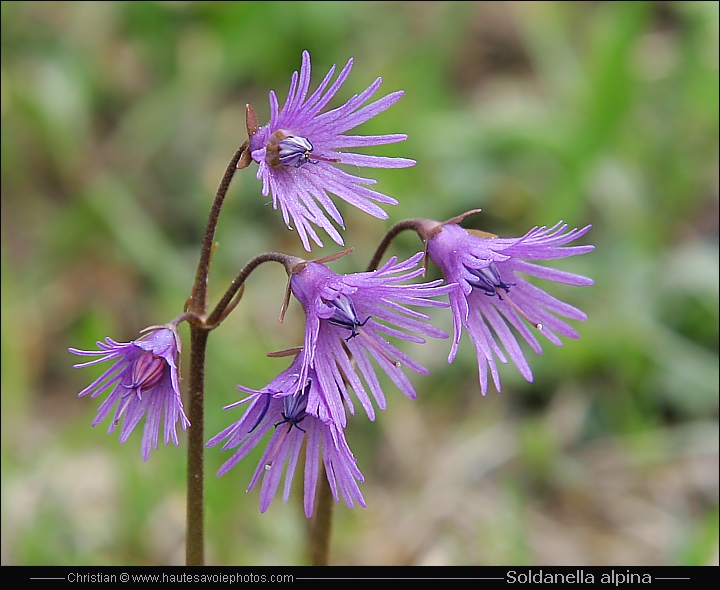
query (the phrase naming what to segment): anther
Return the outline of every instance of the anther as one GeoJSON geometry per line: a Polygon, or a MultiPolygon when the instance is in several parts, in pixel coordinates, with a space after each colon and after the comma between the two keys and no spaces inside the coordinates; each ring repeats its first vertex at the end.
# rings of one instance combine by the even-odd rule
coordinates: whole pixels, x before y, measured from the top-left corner
{"type": "Polygon", "coordinates": [[[485,295],[492,297],[497,296],[501,301],[505,301],[518,315],[524,319],[539,331],[543,329],[543,325],[530,319],[525,312],[520,309],[512,300],[508,295],[512,286],[516,283],[507,283],[503,282],[496,264],[492,262],[487,266],[480,269],[476,269],[465,266],[466,270],[474,276],[477,280],[467,280],[470,285],[483,291],[485,295]]]}
{"type": "Polygon", "coordinates": [[[308,163],[313,164],[317,164],[321,161],[334,162],[340,162],[339,158],[329,158],[314,154],[314,147],[311,141],[307,138],[300,136],[294,135],[283,130],[276,130],[270,137],[266,150],[266,160],[268,164],[274,167],[281,165],[290,166],[298,168],[308,163]]]}

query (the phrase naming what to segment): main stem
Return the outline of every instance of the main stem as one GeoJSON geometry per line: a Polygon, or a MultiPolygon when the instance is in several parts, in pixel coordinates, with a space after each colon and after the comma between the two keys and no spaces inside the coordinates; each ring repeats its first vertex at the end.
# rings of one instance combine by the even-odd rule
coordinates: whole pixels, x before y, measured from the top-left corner
{"type": "Polygon", "coordinates": [[[223,203],[241,156],[249,144],[246,140],[237,150],[227,167],[218,189],[210,211],[202,243],[200,257],[190,300],[186,306],[199,315],[205,314],[207,307],[207,292],[209,271],[215,232],[223,203]]]}
{"type": "Polygon", "coordinates": [[[190,325],[191,339],[188,418],[191,424],[188,434],[187,485],[187,514],[186,565],[204,565],[204,370],[206,346],[209,333],[205,328],[190,325]]]}
{"type": "MultiPolygon", "coordinates": [[[[188,438],[187,486],[186,565],[204,565],[204,389],[205,355],[209,332],[207,328],[190,324],[191,336],[188,417],[191,423],[188,438]]],[[[236,152],[228,165],[215,196],[208,219],[202,243],[200,257],[190,299],[186,304],[186,311],[191,311],[201,318],[207,313],[208,279],[215,232],[223,203],[241,156],[247,147],[246,141],[236,152]]]]}

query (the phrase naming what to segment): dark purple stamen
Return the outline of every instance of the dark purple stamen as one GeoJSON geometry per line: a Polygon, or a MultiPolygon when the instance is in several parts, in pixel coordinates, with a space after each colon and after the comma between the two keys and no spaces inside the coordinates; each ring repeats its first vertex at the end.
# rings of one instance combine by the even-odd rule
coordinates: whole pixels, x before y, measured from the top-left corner
{"type": "Polygon", "coordinates": [[[278,145],[278,158],[281,163],[287,166],[293,166],[298,169],[305,163],[318,164],[320,160],[314,160],[310,159],[314,147],[310,140],[303,137],[290,135],[284,138],[278,145]]]}
{"type": "Polygon", "coordinates": [[[351,335],[344,340],[347,342],[358,334],[356,328],[364,326],[372,316],[367,316],[361,323],[359,319],[352,300],[346,296],[341,294],[336,299],[325,302],[335,307],[334,314],[326,320],[332,324],[351,330],[351,335]]]}
{"type": "Polygon", "coordinates": [[[496,296],[502,301],[509,306],[521,317],[533,325],[537,330],[543,330],[543,324],[533,320],[515,303],[511,299],[508,294],[511,287],[516,285],[516,283],[504,283],[501,279],[500,274],[495,264],[491,262],[489,266],[481,269],[475,269],[465,266],[466,270],[478,279],[476,280],[468,280],[468,283],[484,292],[484,294],[491,297],[496,296]],[[504,290],[504,294],[500,294],[500,289],[504,290]]]}
{"type": "Polygon", "coordinates": [[[312,381],[309,379],[307,385],[301,393],[283,397],[284,410],[282,413],[283,420],[278,422],[274,426],[277,428],[280,424],[289,423],[288,430],[288,434],[294,426],[303,432],[307,432],[298,425],[306,416],[306,411],[308,400],[308,396],[312,381]]]}
{"type": "Polygon", "coordinates": [[[497,296],[502,299],[497,289],[501,289],[508,293],[510,289],[516,283],[504,283],[501,279],[500,274],[495,263],[491,263],[487,267],[480,269],[471,268],[465,265],[465,269],[474,276],[478,280],[468,280],[469,284],[483,291],[488,296],[497,296]]]}

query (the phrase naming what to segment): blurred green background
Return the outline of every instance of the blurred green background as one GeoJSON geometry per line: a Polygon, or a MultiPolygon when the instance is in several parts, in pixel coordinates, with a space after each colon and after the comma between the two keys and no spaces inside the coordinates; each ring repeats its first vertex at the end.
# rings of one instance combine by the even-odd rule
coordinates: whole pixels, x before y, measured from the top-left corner
{"type": "MultiPolygon", "coordinates": [[[[382,94],[403,89],[402,101],[358,130],[362,133],[408,133],[408,141],[367,152],[416,158],[413,169],[370,171],[381,191],[400,199],[383,222],[341,204],[353,254],[332,264],[337,273],[363,270],[385,230],[407,216],[446,219],[474,207],[484,209],[465,224],[508,237],[563,219],[572,226],[594,225],[582,242],[596,244],[595,252],[553,265],[595,278],[595,287],[546,286],[551,293],[587,311],[590,321],[576,325],[582,338],[528,357],[536,382],[527,384],[513,367],[501,367],[504,391],[480,396],[473,346],[464,338],[455,364],[447,365],[448,340],[405,347],[431,370],[430,377],[413,376],[419,399],[410,401],[388,386],[388,407],[373,424],[358,414],[346,432],[364,475],[365,510],[336,505],[331,558],[332,564],[587,565],[718,564],[718,3],[712,2],[3,2],[2,9],[2,564],[180,564],[184,562],[185,439],[140,461],[140,431],[123,446],[101,426],[89,428],[100,401],[75,396],[101,369],[75,370],[68,346],[92,349],[97,339],[132,340],[143,327],[168,321],[180,312],[190,289],[209,206],[227,162],[244,138],[244,105],[250,102],[264,123],[271,88],[283,99],[305,48],[314,59],[313,89],[331,66],[355,58],[355,66],[333,107],[383,76],[382,94]]],[[[265,265],[250,278],[242,304],[210,338],[207,383],[207,438],[240,417],[243,409],[220,410],[243,395],[234,386],[262,387],[288,363],[264,353],[300,344],[304,315],[295,301],[281,326],[277,320],[286,282],[280,265],[265,265]]],[[[258,514],[258,490],[244,492],[260,454],[255,453],[222,479],[213,475],[230,454],[213,447],[206,454],[208,564],[307,564],[306,521],[296,500],[284,505],[278,496],[266,515],[258,514]]],[[[238,269],[254,255],[271,250],[304,256],[299,242],[260,193],[254,166],[234,179],[218,230],[210,296],[218,298],[238,269]]],[[[406,257],[422,247],[409,233],[396,241],[391,252],[406,257]]],[[[450,330],[450,313],[435,309],[436,324],[450,330]]],[[[320,256],[341,249],[328,241],[320,256]]]]}

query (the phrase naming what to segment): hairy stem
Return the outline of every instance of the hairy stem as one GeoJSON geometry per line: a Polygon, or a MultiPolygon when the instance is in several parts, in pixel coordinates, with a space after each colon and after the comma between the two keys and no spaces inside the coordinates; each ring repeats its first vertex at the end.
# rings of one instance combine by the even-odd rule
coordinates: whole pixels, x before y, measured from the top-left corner
{"type": "Polygon", "coordinates": [[[370,272],[377,269],[382,258],[392,242],[401,232],[408,230],[418,231],[418,220],[414,219],[408,219],[400,222],[391,227],[377,248],[366,270],[370,272]]]}
{"type": "MultiPolygon", "coordinates": [[[[186,565],[204,565],[204,389],[205,355],[209,332],[206,327],[191,323],[191,337],[188,417],[191,424],[188,435],[186,548],[186,565]]],[[[210,211],[202,242],[200,256],[190,298],[186,304],[185,310],[194,313],[197,318],[204,318],[207,308],[209,271],[216,227],[224,200],[240,159],[248,144],[247,140],[236,152],[227,167],[219,186],[210,211]]]]}
{"type": "Polygon", "coordinates": [[[188,416],[191,424],[188,433],[187,492],[187,525],[186,548],[186,565],[204,565],[204,376],[205,354],[209,332],[205,329],[191,324],[191,342],[188,416]]]}
{"type": "Polygon", "coordinates": [[[202,316],[207,310],[207,294],[209,270],[215,232],[224,200],[240,159],[248,144],[247,140],[238,149],[229,163],[216,193],[209,215],[202,242],[200,256],[190,301],[188,307],[202,316]]]}
{"type": "Polygon", "coordinates": [[[260,265],[266,262],[276,262],[283,264],[289,274],[294,266],[302,262],[301,259],[281,253],[269,252],[260,255],[251,260],[239,273],[231,283],[231,284],[206,321],[208,327],[213,328],[226,317],[226,311],[236,295],[243,285],[250,274],[260,265]]]}

